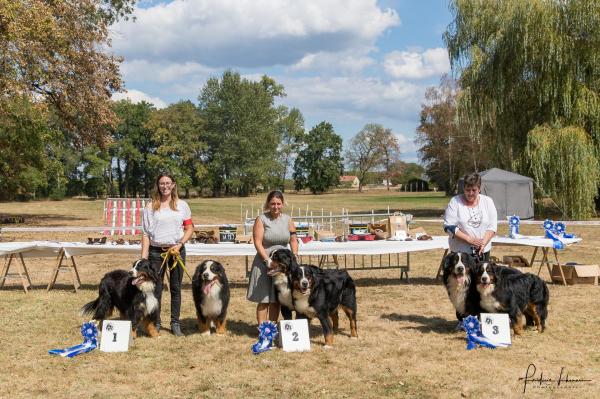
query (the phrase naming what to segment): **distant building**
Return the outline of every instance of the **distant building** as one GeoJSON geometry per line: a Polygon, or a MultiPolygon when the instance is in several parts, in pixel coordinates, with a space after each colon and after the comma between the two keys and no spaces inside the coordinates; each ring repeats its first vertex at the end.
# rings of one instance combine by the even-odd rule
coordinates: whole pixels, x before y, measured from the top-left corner
{"type": "Polygon", "coordinates": [[[353,176],[348,175],[344,176],[340,176],[340,185],[349,187],[354,188],[358,188],[359,186],[359,180],[357,176],[353,176]]]}

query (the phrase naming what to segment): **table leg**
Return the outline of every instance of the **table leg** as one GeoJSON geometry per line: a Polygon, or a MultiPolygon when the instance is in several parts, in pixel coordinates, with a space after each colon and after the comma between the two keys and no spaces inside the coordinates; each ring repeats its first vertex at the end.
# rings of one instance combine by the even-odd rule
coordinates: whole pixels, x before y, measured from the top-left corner
{"type": "MultiPolygon", "coordinates": [[[[564,286],[567,286],[567,284],[563,269],[558,258],[557,250],[554,248],[553,247],[554,256],[560,272],[561,278],[564,286]]],[[[551,275],[551,268],[548,262],[548,268],[551,275]]]]}
{"type": "Polygon", "coordinates": [[[12,256],[8,255],[5,255],[4,259],[4,263],[3,267],[2,272],[0,275],[0,289],[4,286],[7,276],[10,265],[12,261],[12,256]]]}
{"type": "MultiPolygon", "coordinates": [[[[533,267],[534,263],[537,253],[539,247],[536,246],[534,249],[534,251],[530,262],[530,266],[533,267]]],[[[539,276],[539,273],[538,274],[539,276]]]]}
{"type": "Polygon", "coordinates": [[[29,275],[28,270],[24,261],[22,253],[19,253],[19,257],[21,262],[22,267],[29,283],[29,287],[33,285],[29,275]]]}
{"type": "Polygon", "coordinates": [[[438,270],[436,274],[435,281],[438,281],[443,269],[445,257],[447,256],[449,249],[445,249],[443,256],[442,256],[438,270]]]}
{"type": "Polygon", "coordinates": [[[63,249],[61,248],[57,256],[57,262],[55,268],[53,269],[49,283],[47,287],[47,291],[48,291],[53,288],[56,282],[58,274],[64,258],[65,254],[63,249]]]}

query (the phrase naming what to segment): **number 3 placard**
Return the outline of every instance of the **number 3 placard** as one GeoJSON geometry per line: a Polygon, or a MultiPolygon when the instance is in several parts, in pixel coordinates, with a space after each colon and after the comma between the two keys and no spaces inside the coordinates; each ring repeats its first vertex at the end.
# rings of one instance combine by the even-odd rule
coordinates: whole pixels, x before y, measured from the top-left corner
{"type": "Polygon", "coordinates": [[[130,344],[132,344],[131,325],[131,321],[125,320],[105,320],[102,324],[102,332],[100,344],[100,350],[104,352],[127,352],[130,344]]]}
{"type": "Polygon", "coordinates": [[[483,336],[485,337],[494,343],[501,344],[511,345],[510,326],[508,314],[504,313],[481,313],[481,327],[483,336]]]}
{"type": "Polygon", "coordinates": [[[281,344],[283,351],[290,352],[310,351],[310,341],[309,336],[308,323],[306,319],[297,319],[295,320],[281,320],[279,327],[281,344]]]}

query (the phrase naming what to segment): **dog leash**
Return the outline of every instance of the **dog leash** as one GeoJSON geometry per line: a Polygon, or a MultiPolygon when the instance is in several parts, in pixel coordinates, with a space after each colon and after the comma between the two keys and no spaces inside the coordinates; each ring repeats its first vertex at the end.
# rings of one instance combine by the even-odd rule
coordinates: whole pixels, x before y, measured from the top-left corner
{"type": "Polygon", "coordinates": [[[187,276],[192,280],[192,278],[188,272],[182,259],[180,255],[177,251],[171,250],[166,251],[159,255],[164,259],[159,270],[159,276],[162,271],[163,267],[167,267],[170,273],[179,264],[182,268],[187,276]],[[173,262],[171,266],[168,265],[168,259],[170,255],[173,259],[173,262]]]}

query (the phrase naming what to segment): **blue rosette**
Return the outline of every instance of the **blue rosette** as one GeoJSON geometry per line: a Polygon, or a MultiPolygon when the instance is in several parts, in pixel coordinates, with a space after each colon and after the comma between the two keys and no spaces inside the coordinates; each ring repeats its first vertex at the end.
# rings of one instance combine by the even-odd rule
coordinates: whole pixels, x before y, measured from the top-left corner
{"type": "Polygon", "coordinates": [[[462,325],[466,332],[467,347],[466,348],[467,350],[471,350],[475,349],[480,346],[493,349],[499,346],[507,346],[505,345],[499,345],[495,344],[486,338],[482,335],[479,320],[474,316],[468,316],[463,319],[462,325]]]}
{"type": "Polygon", "coordinates": [[[557,234],[562,236],[565,232],[566,231],[566,227],[564,223],[562,222],[558,222],[554,224],[554,230],[557,234]]]}
{"type": "Polygon", "coordinates": [[[266,351],[271,350],[273,346],[273,342],[278,333],[276,324],[271,321],[265,321],[260,324],[258,328],[259,332],[259,337],[258,342],[252,345],[252,350],[254,354],[259,354],[266,351]]]}
{"type": "Polygon", "coordinates": [[[509,237],[512,238],[517,238],[519,237],[519,233],[520,217],[516,215],[511,215],[513,216],[508,217],[509,231],[509,237]]]}
{"type": "Polygon", "coordinates": [[[84,339],[84,342],[93,342],[97,344],[98,334],[98,330],[96,325],[92,322],[87,322],[82,325],[81,329],[81,333],[84,339]]]}
{"type": "Polygon", "coordinates": [[[544,230],[548,231],[549,230],[553,230],[554,228],[554,224],[552,220],[546,219],[543,224],[543,226],[544,230]]]}
{"type": "Polygon", "coordinates": [[[52,349],[48,351],[49,354],[63,357],[70,358],[74,357],[80,354],[89,352],[97,348],[98,330],[96,325],[92,322],[88,322],[83,324],[80,330],[84,340],[81,344],[66,348],[62,349],[52,349]]]}

